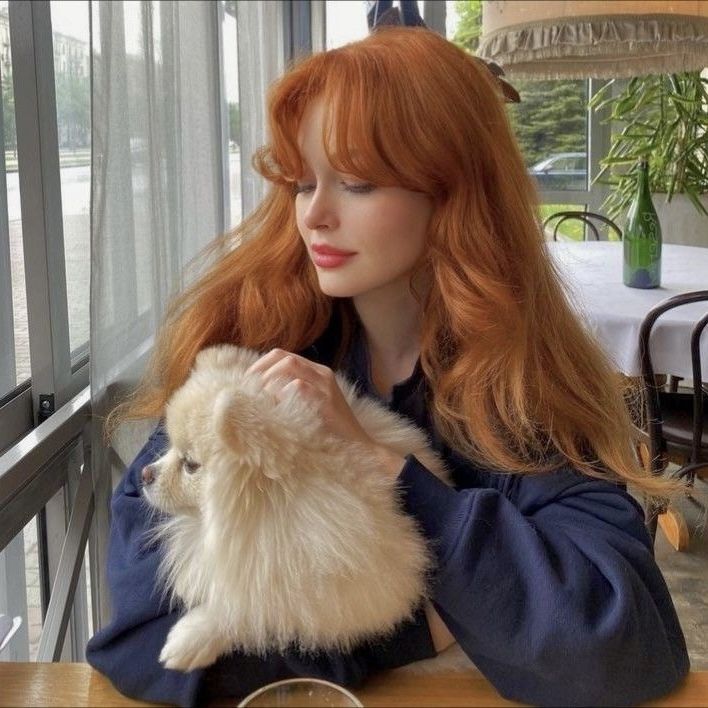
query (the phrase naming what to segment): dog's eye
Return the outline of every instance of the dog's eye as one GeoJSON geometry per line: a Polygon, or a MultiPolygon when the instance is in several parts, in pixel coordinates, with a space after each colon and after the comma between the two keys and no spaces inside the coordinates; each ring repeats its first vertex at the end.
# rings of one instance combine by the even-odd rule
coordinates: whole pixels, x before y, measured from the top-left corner
{"type": "Polygon", "coordinates": [[[198,463],[189,458],[183,458],[183,465],[187,473],[192,474],[196,472],[200,467],[200,463],[198,463]]]}

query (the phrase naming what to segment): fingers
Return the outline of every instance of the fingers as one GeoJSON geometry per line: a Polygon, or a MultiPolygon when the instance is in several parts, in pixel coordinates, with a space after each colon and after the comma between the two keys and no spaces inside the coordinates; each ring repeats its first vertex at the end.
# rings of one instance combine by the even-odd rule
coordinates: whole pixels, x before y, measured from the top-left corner
{"type": "Polygon", "coordinates": [[[260,375],[264,391],[273,396],[278,402],[293,394],[305,398],[320,408],[322,401],[327,395],[327,374],[334,376],[329,368],[310,361],[304,358],[281,349],[274,349],[261,357],[248,368],[247,373],[260,375]]]}
{"type": "Polygon", "coordinates": [[[271,366],[287,356],[295,356],[288,352],[281,349],[275,348],[263,355],[247,369],[247,373],[262,373],[268,370],[271,366]]]}
{"type": "Polygon", "coordinates": [[[311,400],[314,392],[312,385],[302,379],[294,379],[287,384],[274,394],[278,402],[292,395],[296,395],[311,400]]]}
{"type": "Polygon", "coordinates": [[[263,381],[267,383],[277,378],[284,378],[290,380],[301,378],[307,381],[313,382],[323,378],[330,370],[326,367],[317,364],[297,355],[281,349],[274,349],[261,357],[248,368],[247,373],[260,374],[263,381]]]}

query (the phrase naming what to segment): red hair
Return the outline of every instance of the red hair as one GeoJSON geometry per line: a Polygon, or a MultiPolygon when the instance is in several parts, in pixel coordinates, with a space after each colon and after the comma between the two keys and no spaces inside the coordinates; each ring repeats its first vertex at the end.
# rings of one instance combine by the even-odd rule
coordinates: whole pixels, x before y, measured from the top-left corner
{"type": "MultiPolygon", "coordinates": [[[[161,416],[170,394],[184,382],[199,349],[223,341],[263,350],[278,347],[296,352],[310,345],[328,326],[335,302],[322,293],[296,226],[292,186],[304,172],[297,140],[302,114],[314,98],[322,98],[327,109],[323,139],[332,167],[379,185],[395,185],[430,195],[434,205],[422,269],[432,285],[425,295],[421,363],[432,393],[431,406],[438,431],[455,450],[493,469],[529,473],[549,471],[569,461],[586,474],[634,483],[648,492],[666,492],[667,484],[646,475],[636,461],[632,444],[632,424],[622,393],[621,380],[569,307],[548,256],[537,217],[537,197],[509,125],[503,99],[491,74],[478,60],[432,31],[422,28],[383,28],[365,39],[301,60],[272,85],[268,94],[269,143],[254,155],[254,168],[272,184],[266,197],[252,214],[211,248],[219,257],[202,278],[171,305],[140,390],[117,413],[117,419],[161,416]]],[[[345,327],[352,324],[352,308],[341,307],[345,327]]]]}

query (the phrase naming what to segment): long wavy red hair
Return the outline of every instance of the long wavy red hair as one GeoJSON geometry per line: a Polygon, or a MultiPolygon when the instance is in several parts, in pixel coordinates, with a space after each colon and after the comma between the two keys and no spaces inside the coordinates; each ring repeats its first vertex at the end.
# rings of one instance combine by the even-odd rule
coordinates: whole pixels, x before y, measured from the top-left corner
{"type": "MultiPolygon", "coordinates": [[[[336,304],[319,290],[316,275],[297,230],[292,186],[304,171],[296,139],[303,113],[313,99],[323,98],[328,111],[323,138],[332,167],[376,184],[400,186],[430,195],[434,205],[423,268],[431,284],[425,298],[420,362],[431,387],[434,422],[452,448],[494,469],[520,473],[546,472],[568,462],[589,475],[630,482],[650,493],[666,493],[668,485],[645,474],[636,461],[632,443],[632,425],[619,376],[573,314],[546,251],[538,219],[537,196],[512,133],[498,87],[485,65],[427,28],[383,28],[364,40],[302,59],[270,87],[268,98],[269,143],[257,151],[252,164],[271,185],[265,200],[239,226],[216,242],[209,253],[218,257],[201,278],[171,304],[143,382],[136,394],[115,412],[114,420],[162,416],[167,399],[185,381],[198,350],[211,344],[228,342],[263,350],[278,347],[294,351],[305,349],[326,329],[336,304]]],[[[345,325],[351,325],[352,308],[341,307],[345,325]]]]}

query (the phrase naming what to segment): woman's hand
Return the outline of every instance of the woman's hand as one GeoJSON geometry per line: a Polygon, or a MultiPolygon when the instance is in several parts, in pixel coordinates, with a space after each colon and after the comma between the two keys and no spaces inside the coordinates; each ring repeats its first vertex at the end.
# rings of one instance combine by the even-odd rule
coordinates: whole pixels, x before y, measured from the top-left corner
{"type": "Polygon", "coordinates": [[[273,349],[258,360],[249,368],[247,373],[260,374],[265,390],[270,393],[279,401],[295,392],[299,396],[305,399],[315,408],[328,431],[346,440],[362,443],[372,447],[377,444],[360,425],[346,401],[336,381],[334,373],[329,367],[318,364],[292,353],[279,349],[273,349]]]}
{"type": "Polygon", "coordinates": [[[298,355],[279,349],[274,349],[261,357],[249,368],[247,373],[260,374],[265,389],[279,401],[294,392],[308,401],[318,413],[323,424],[328,431],[346,440],[366,445],[387,460],[394,453],[371,438],[358,422],[337,383],[334,372],[327,366],[318,364],[298,355]]]}
{"type": "Polygon", "coordinates": [[[248,369],[248,373],[260,374],[265,390],[271,393],[278,401],[294,392],[306,399],[317,411],[324,426],[329,432],[346,440],[366,445],[379,458],[382,472],[396,477],[406,462],[401,455],[371,438],[358,422],[337,383],[334,372],[327,366],[318,364],[295,354],[279,349],[274,349],[261,357],[248,369]]]}

